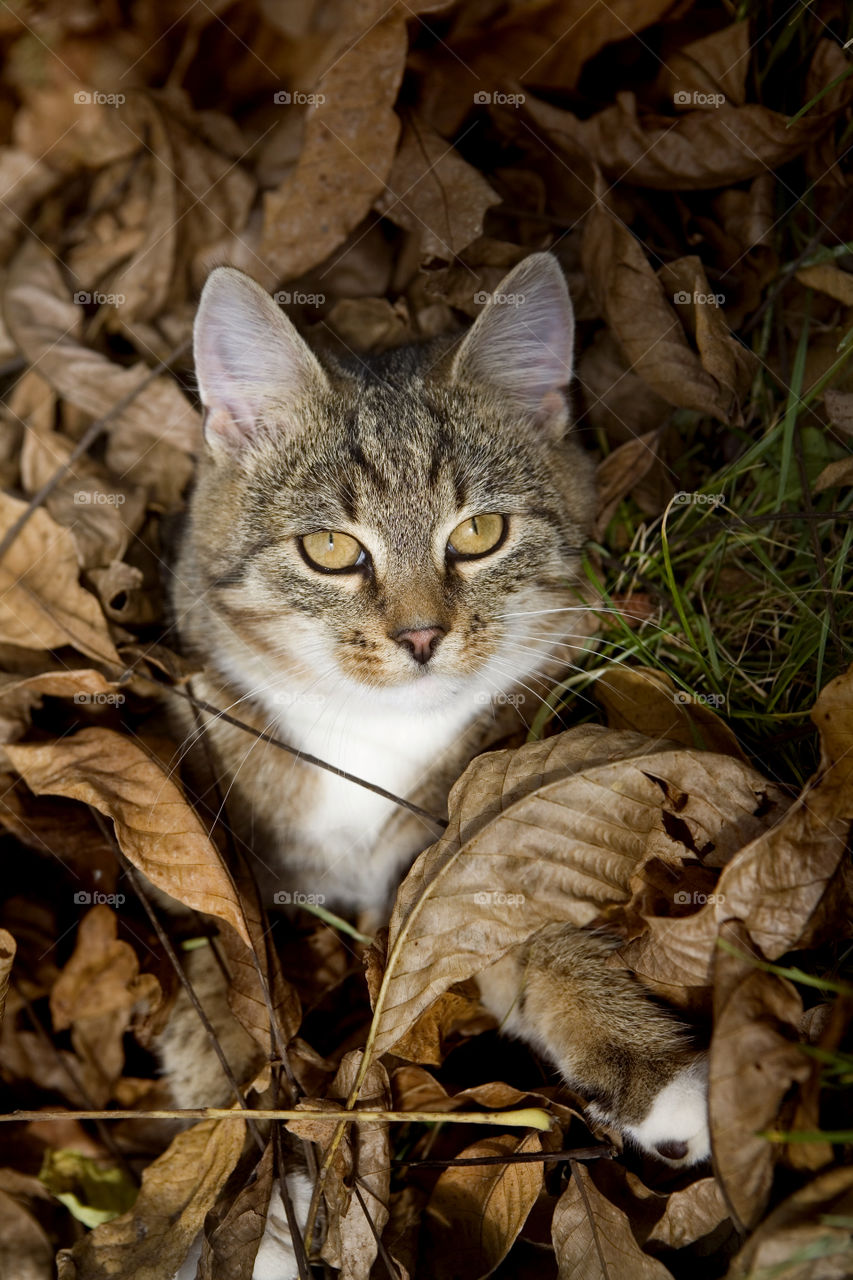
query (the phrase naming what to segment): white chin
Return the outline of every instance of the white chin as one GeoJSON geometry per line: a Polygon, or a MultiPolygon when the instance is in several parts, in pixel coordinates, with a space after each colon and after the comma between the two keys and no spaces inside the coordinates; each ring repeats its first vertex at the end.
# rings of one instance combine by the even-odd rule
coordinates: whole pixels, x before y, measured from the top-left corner
{"type": "Polygon", "coordinates": [[[425,674],[395,685],[380,686],[370,690],[368,694],[371,702],[390,709],[406,709],[426,712],[444,708],[459,696],[466,682],[461,678],[432,673],[425,674]]]}

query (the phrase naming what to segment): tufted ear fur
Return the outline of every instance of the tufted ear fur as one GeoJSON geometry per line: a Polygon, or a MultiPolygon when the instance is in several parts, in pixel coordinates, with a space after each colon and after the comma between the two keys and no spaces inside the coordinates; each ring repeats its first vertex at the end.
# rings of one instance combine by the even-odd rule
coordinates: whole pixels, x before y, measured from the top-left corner
{"type": "Polygon", "coordinates": [[[522,414],[557,435],[565,429],[569,417],[563,391],[571,379],[573,370],[574,314],[566,283],[555,257],[541,252],[525,259],[504,278],[462,342],[451,367],[451,380],[486,387],[515,403],[522,414]]]}
{"type": "Polygon", "coordinates": [[[235,455],[262,431],[286,430],[288,406],[328,388],[327,378],[307,345],[270,295],[246,274],[232,267],[219,267],[211,273],[202,292],[194,327],[194,360],[201,397],[205,410],[205,438],[213,451],[235,455]]]}

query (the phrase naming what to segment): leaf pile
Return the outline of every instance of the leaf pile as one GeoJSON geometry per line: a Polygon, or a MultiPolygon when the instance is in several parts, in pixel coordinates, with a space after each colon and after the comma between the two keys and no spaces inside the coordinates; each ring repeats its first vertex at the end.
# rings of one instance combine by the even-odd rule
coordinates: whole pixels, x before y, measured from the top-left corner
{"type": "Polygon", "coordinates": [[[0,1274],[35,1280],[192,1276],[244,1279],[287,1229],[291,1150],[322,1176],[311,1215],[311,1260],[344,1277],[549,1277],[582,1280],[844,1276],[853,1269],[849,831],[853,820],[853,656],[841,620],[850,617],[853,260],[851,16],[836,0],[798,6],[784,19],[762,0],[731,10],[665,0],[378,3],[48,3],[0,12],[0,694],[0,834],[6,871],[0,925],[0,1069],[5,1107],[43,1113],[40,1120],[0,1124],[0,1274]],[[234,263],[268,287],[315,345],[361,352],[463,328],[512,265],[544,248],[563,264],[578,314],[577,432],[601,459],[592,577],[618,584],[601,616],[605,640],[617,628],[625,661],[594,671],[595,710],[563,709],[575,672],[506,748],[479,756],[453,787],[446,833],[419,857],[401,886],[387,932],[372,944],[312,915],[271,923],[250,879],[228,858],[219,796],[188,796],[163,710],[191,676],[163,606],[174,536],[202,438],[189,349],[195,302],[212,265],[234,263]],[[582,1103],[530,1052],[499,1038],[470,980],[510,948],[556,920],[605,927],[619,937],[614,957],[709,1039],[713,1166],[673,1175],[585,1121],[582,1103]],[[214,949],[229,973],[234,1042],[252,1046],[258,1070],[233,1082],[248,1105],[296,1113],[286,1124],[207,1117],[177,1131],[152,1049],[178,998],[177,955],[214,949]],[[335,1121],[353,1107],[446,1116],[446,1124],[335,1121]],[[551,1128],[517,1128],[499,1112],[544,1110],[551,1128]],[[694,698],[682,670],[699,652],[708,684],[694,698]],[[133,1118],[83,1121],[66,1112],[117,1110],[133,1118]],[[499,1113],[487,1128],[458,1115],[499,1113]]]}

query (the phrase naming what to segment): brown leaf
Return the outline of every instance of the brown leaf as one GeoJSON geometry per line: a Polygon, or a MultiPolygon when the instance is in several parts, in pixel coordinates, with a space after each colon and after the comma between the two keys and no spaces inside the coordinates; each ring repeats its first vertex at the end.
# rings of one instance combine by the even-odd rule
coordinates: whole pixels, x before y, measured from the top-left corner
{"type": "MultiPolygon", "coordinates": [[[[758,1135],[761,1130],[776,1127],[780,1106],[794,1083],[804,1083],[817,1067],[799,1047],[797,1031],[802,1011],[800,998],[791,982],[753,967],[748,937],[743,929],[730,923],[721,936],[736,947],[741,956],[718,950],[715,966],[715,1022],[710,1054],[709,1108],[715,1169],[723,1192],[737,1221],[748,1229],[754,1226],[765,1208],[771,1187],[775,1164],[784,1152],[783,1146],[758,1135]]],[[[822,1143],[823,1163],[832,1158],[831,1147],[822,1143]]]]}
{"type": "Polygon", "coordinates": [[[94,1229],[69,1250],[61,1250],[57,1258],[59,1280],[119,1280],[132,1275],[135,1280],[159,1280],[175,1274],[202,1225],[204,1218],[241,1155],[245,1133],[245,1121],[240,1119],[201,1122],[176,1137],[165,1152],[143,1172],[140,1193],[132,1210],[94,1229]]]}
{"type": "Polygon", "coordinates": [[[93,1094],[93,1105],[105,1106],[124,1068],[124,1036],[135,1008],[143,1006],[152,1013],[163,1000],[159,982],[153,974],[140,974],[138,959],[131,946],[117,938],[117,916],[107,905],[96,905],[83,916],[78,929],[74,952],[54,985],[50,1000],[51,1016],[56,1032],[71,1027],[73,1046],[81,1060],[89,1065],[98,1085],[93,1094]]]}
{"type": "Polygon", "coordinates": [[[601,540],[618,506],[633,488],[649,471],[656,459],[661,434],[659,428],[628,440],[615,448],[599,465],[596,472],[596,483],[598,495],[598,507],[594,537],[601,540]]]}
{"type": "Polygon", "coordinates": [[[276,190],[265,194],[263,231],[258,256],[266,264],[272,280],[297,277],[329,256],[364,217],[385,186],[395,153],[400,124],[392,109],[401,80],[407,44],[405,15],[392,9],[384,15],[366,16],[367,5],[357,7],[357,18],[341,34],[340,47],[344,49],[317,84],[315,91],[325,99],[311,108],[306,122],[303,148],[296,166],[276,190]]]}
{"type": "Polygon", "coordinates": [[[731,1264],[725,1280],[747,1280],[751,1277],[773,1276],[774,1280],[841,1280],[850,1272],[850,1219],[853,1214],[853,1168],[848,1166],[827,1170],[792,1195],[772,1211],[746,1242],[731,1264]]]}
{"type": "Polygon", "coordinates": [[[225,920],[250,945],[247,925],[232,882],[194,811],[168,776],[131,739],[106,729],[90,728],[60,741],[38,745],[15,745],[7,748],[11,760],[34,794],[63,795],[90,805],[114,821],[118,843],[129,860],[157,887],[186,906],[225,920]]]}
{"type": "Polygon", "coordinates": [[[454,982],[472,976],[546,924],[559,921],[588,925],[606,905],[629,897],[631,877],[644,860],[654,857],[677,864],[709,845],[722,863],[766,822],[753,816],[770,785],[744,765],[727,757],[677,749],[636,734],[610,732],[595,726],[584,726],[544,741],[527,744],[516,751],[491,752],[474,760],[450,794],[450,824],[443,838],[419,857],[398,892],[390,926],[388,961],[374,1017],[375,1054],[387,1053],[420,1013],[454,982]]]}
{"type": "Polygon", "coordinates": [[[54,1248],[39,1221],[19,1199],[5,1189],[0,1189],[0,1274],[16,1280],[52,1280],[54,1273],[54,1248]]]}
{"type": "MultiPolygon", "coordinates": [[[[433,1189],[426,1211],[426,1222],[429,1226],[428,1274],[439,1280],[477,1280],[490,1274],[506,1256],[522,1229],[543,1185],[543,1164],[538,1162],[513,1162],[505,1164],[448,1168],[442,1172],[433,1189]]],[[[532,1133],[524,1136],[502,1134],[481,1139],[458,1153],[459,1158],[512,1155],[539,1152],[543,1149],[541,1135],[532,1133]]]]}
{"type": "Polygon", "coordinates": [[[633,1234],[627,1215],[599,1191],[585,1166],[573,1162],[571,1181],[556,1206],[552,1226],[553,1241],[559,1267],[559,1280],[671,1280],[671,1273],[664,1265],[643,1252],[633,1234]]]}
{"type": "Polygon", "coordinates": [[[828,390],[825,394],[824,400],[832,425],[839,431],[846,435],[853,435],[853,393],[834,390],[828,390]]]}
{"type": "Polygon", "coordinates": [[[813,485],[812,490],[815,494],[831,488],[840,487],[853,484],[853,457],[847,457],[830,463],[820,472],[813,485]]]}
{"type": "Polygon", "coordinates": [[[9,984],[9,979],[16,952],[16,943],[11,934],[6,929],[0,929],[0,1023],[2,1023],[9,984]]]}
{"type": "Polygon", "coordinates": [[[638,115],[636,97],[631,91],[618,92],[615,103],[585,120],[530,96],[523,107],[555,147],[570,157],[585,155],[595,162],[611,180],[623,179],[633,186],[657,189],[699,190],[717,187],[751,178],[800,154],[827,128],[827,118],[816,113],[790,125],[785,116],[758,104],[735,106],[725,103],[712,110],[691,110],[677,118],[638,115]]]}
{"type": "Polygon", "coordinates": [[[664,1212],[644,1241],[644,1245],[650,1245],[672,1249],[681,1249],[693,1243],[717,1228],[728,1216],[728,1210],[716,1178],[706,1177],[693,1182],[682,1189],[672,1192],[667,1198],[664,1212]]]}
{"type": "MultiPolygon", "coordinates": [[[[65,399],[94,418],[103,416],[149,376],[146,366],[121,367],[79,342],[83,316],[82,308],[71,301],[54,258],[34,238],[26,241],[10,266],[3,303],[9,329],[19,349],[47,382],[65,399]]],[[[161,440],[187,453],[195,452],[201,444],[201,418],[172,378],[164,374],[156,378],[115,418],[111,430],[143,437],[148,447],[161,440]]]]}
{"type": "MultiPolygon", "coordinates": [[[[77,552],[72,534],[54,522],[44,510],[37,509],[12,544],[0,564],[0,635],[4,641],[31,649],[48,650],[70,645],[95,660],[121,666],[97,599],[79,585],[77,552]]],[[[0,493],[0,528],[7,531],[27,505],[0,493]]]]}
{"type": "Polygon", "coordinates": [[[442,994],[436,1002],[421,1015],[395,1045],[395,1055],[413,1062],[441,1066],[449,1050],[447,1039],[460,1033],[471,1035],[494,1023],[490,1016],[484,1013],[478,1001],[451,990],[442,994]]]}
{"type": "MultiPolygon", "coordinates": [[[[656,393],[671,404],[713,415],[726,421],[739,419],[738,397],[743,384],[734,385],[735,356],[727,363],[715,358],[724,339],[703,338],[705,351],[699,341],[699,316],[715,304],[702,302],[695,305],[699,355],[690,347],[678,317],[678,291],[667,290],[653,270],[638,240],[601,200],[594,206],[586,220],[582,253],[590,287],[629,364],[656,393]],[[704,367],[707,359],[713,368],[704,367]]],[[[709,296],[710,290],[702,287],[702,275],[697,271],[695,278],[703,298],[709,296]]],[[[706,334],[706,325],[717,324],[706,316],[702,321],[702,334],[706,334]]],[[[738,368],[746,369],[747,357],[743,357],[738,368]]],[[[693,306],[694,292],[691,288],[689,306],[693,306]]]]}
{"type": "Polygon", "coordinates": [[[847,307],[853,306],[853,274],[845,271],[830,263],[823,263],[801,268],[796,273],[796,278],[801,284],[819,291],[837,300],[847,307]]]}
{"type": "Polygon", "coordinates": [[[238,1193],[222,1215],[212,1221],[208,1218],[199,1266],[199,1280],[242,1280],[252,1272],[259,1246],[264,1234],[273,1186],[273,1145],[270,1141],[249,1182],[238,1193]]]}
{"type": "Polygon", "coordinates": [[[817,773],[783,818],[745,846],[723,871],[715,891],[715,900],[683,919],[651,918],[647,934],[622,948],[621,957],[637,973],[648,980],[692,986],[708,985],[718,933],[730,919],[743,921],[754,944],[771,961],[803,942],[844,853],[853,807],[853,668],[822,689],[811,715],[821,734],[821,764],[817,773]]]}
{"type": "Polygon", "coordinates": [[[611,729],[641,731],[655,739],[664,738],[688,747],[713,751],[733,756],[748,765],[747,759],[734,734],[707,704],[695,700],[676,688],[674,681],[667,675],[653,668],[614,665],[593,687],[593,695],[606,711],[608,725],[611,729]]]}
{"type": "Polygon", "coordinates": [[[412,117],[407,124],[387,182],[386,191],[377,203],[377,210],[398,225],[415,234],[421,259],[437,259],[449,262],[482,233],[484,212],[501,199],[479,172],[464,160],[452,146],[423,120],[412,117]]]}

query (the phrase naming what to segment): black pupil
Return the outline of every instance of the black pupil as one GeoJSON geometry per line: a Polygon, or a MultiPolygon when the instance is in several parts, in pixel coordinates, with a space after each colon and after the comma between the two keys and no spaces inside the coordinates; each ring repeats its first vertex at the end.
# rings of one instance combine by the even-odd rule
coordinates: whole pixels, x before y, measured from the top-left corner
{"type": "Polygon", "coordinates": [[[478,528],[477,521],[476,517],[471,517],[471,524],[472,532],[475,537],[478,536],[478,528]]]}

